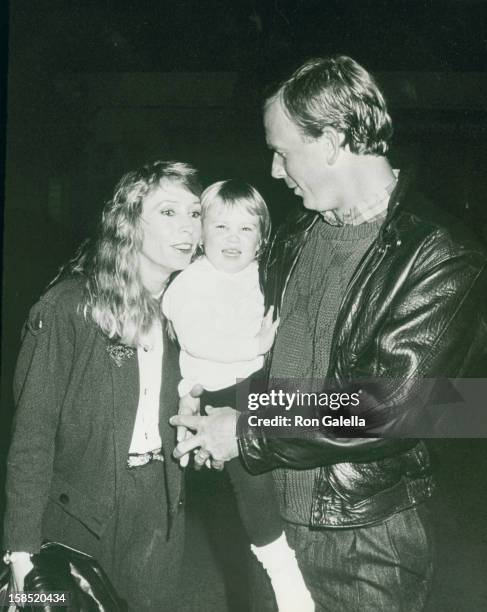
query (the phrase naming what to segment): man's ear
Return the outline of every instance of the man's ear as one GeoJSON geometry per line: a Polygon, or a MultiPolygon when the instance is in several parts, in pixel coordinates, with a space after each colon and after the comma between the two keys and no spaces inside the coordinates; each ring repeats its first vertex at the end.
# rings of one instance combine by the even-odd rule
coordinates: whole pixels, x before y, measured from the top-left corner
{"type": "Polygon", "coordinates": [[[333,165],[336,161],[338,157],[342,143],[343,138],[341,134],[331,127],[325,127],[321,136],[320,136],[324,149],[325,158],[328,165],[333,165]]]}

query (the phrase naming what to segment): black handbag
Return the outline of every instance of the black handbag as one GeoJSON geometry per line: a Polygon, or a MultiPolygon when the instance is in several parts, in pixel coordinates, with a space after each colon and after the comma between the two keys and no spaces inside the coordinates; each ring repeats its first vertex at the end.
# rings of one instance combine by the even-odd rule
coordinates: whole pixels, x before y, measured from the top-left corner
{"type": "MultiPolygon", "coordinates": [[[[33,568],[26,576],[24,582],[24,591],[35,594],[36,600],[34,605],[24,604],[22,612],[59,612],[64,610],[68,612],[127,612],[127,606],[124,600],[120,599],[106,574],[96,560],[91,556],[63,544],[54,542],[48,542],[42,545],[39,553],[32,555],[33,568]],[[50,593],[66,593],[67,597],[65,602],[61,605],[48,601],[45,596],[50,593]]],[[[9,565],[4,566],[0,573],[0,606],[9,604],[8,596],[10,575],[9,565]]]]}
{"type": "Polygon", "coordinates": [[[0,565],[0,610],[8,606],[8,597],[10,577],[10,570],[9,566],[2,562],[0,565]]]}

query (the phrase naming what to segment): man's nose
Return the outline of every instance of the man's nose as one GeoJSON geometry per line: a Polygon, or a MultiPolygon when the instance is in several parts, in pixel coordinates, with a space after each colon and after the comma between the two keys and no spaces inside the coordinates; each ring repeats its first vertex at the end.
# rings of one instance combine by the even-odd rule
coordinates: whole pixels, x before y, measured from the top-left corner
{"type": "Polygon", "coordinates": [[[271,176],[276,179],[283,179],[286,175],[286,174],[282,158],[276,152],[273,155],[272,161],[271,176]]]}

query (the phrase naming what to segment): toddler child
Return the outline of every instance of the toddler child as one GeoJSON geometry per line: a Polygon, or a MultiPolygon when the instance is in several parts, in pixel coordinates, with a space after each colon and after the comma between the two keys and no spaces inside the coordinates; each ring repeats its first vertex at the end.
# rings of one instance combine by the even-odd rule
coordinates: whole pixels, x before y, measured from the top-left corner
{"type": "MultiPolygon", "coordinates": [[[[277,323],[272,323],[272,308],[264,318],[264,301],[259,280],[258,258],[270,234],[270,216],[264,200],[254,187],[236,180],[226,180],[210,185],[202,194],[202,237],[204,253],[176,277],[166,290],[163,300],[163,312],[173,327],[181,348],[180,359],[182,378],[179,387],[180,397],[186,396],[198,382],[206,389],[201,403],[216,406],[235,405],[236,381],[247,378],[262,368],[264,355],[273,344],[277,323]]],[[[313,612],[314,604],[302,576],[293,551],[287,543],[275,496],[271,474],[249,475],[238,459],[233,459],[226,467],[234,489],[241,518],[252,544],[251,548],[269,575],[280,612],[313,612]]]]}

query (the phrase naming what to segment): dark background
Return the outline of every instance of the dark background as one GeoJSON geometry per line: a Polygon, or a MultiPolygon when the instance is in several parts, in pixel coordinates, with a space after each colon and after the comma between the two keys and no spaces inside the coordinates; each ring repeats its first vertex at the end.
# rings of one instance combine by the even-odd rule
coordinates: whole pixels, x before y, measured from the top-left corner
{"type": "MultiPolygon", "coordinates": [[[[386,92],[395,124],[395,136],[390,156],[395,167],[413,166],[425,191],[434,196],[440,206],[466,221],[482,238],[487,236],[487,3],[477,0],[232,0],[105,0],[78,2],[67,0],[13,0],[2,9],[2,31],[8,31],[8,98],[7,102],[2,321],[2,407],[0,461],[4,464],[12,413],[11,382],[22,323],[30,307],[61,264],[89,232],[120,174],[148,160],[174,158],[192,162],[200,168],[205,182],[238,176],[255,184],[268,202],[275,222],[301,201],[270,177],[270,156],[265,148],[260,113],[262,89],[311,55],[349,54],[373,72],[386,92]]],[[[487,563],[486,475],[487,445],[484,440],[447,440],[431,444],[441,486],[433,507],[439,536],[438,571],[432,610],[487,610],[487,597],[483,577],[487,563]]],[[[200,551],[199,589],[210,580],[221,581],[221,572],[205,551],[206,536],[195,528],[192,523],[194,551],[200,551]]],[[[208,491],[226,487],[208,477],[192,478],[193,506],[203,507],[208,491]]],[[[200,594],[194,609],[221,609],[224,591],[214,588],[200,594]]],[[[3,37],[2,57],[7,68],[7,38],[3,37]]],[[[228,556],[226,569],[239,565],[228,556]]],[[[215,515],[216,507],[202,514],[215,515]]]]}

